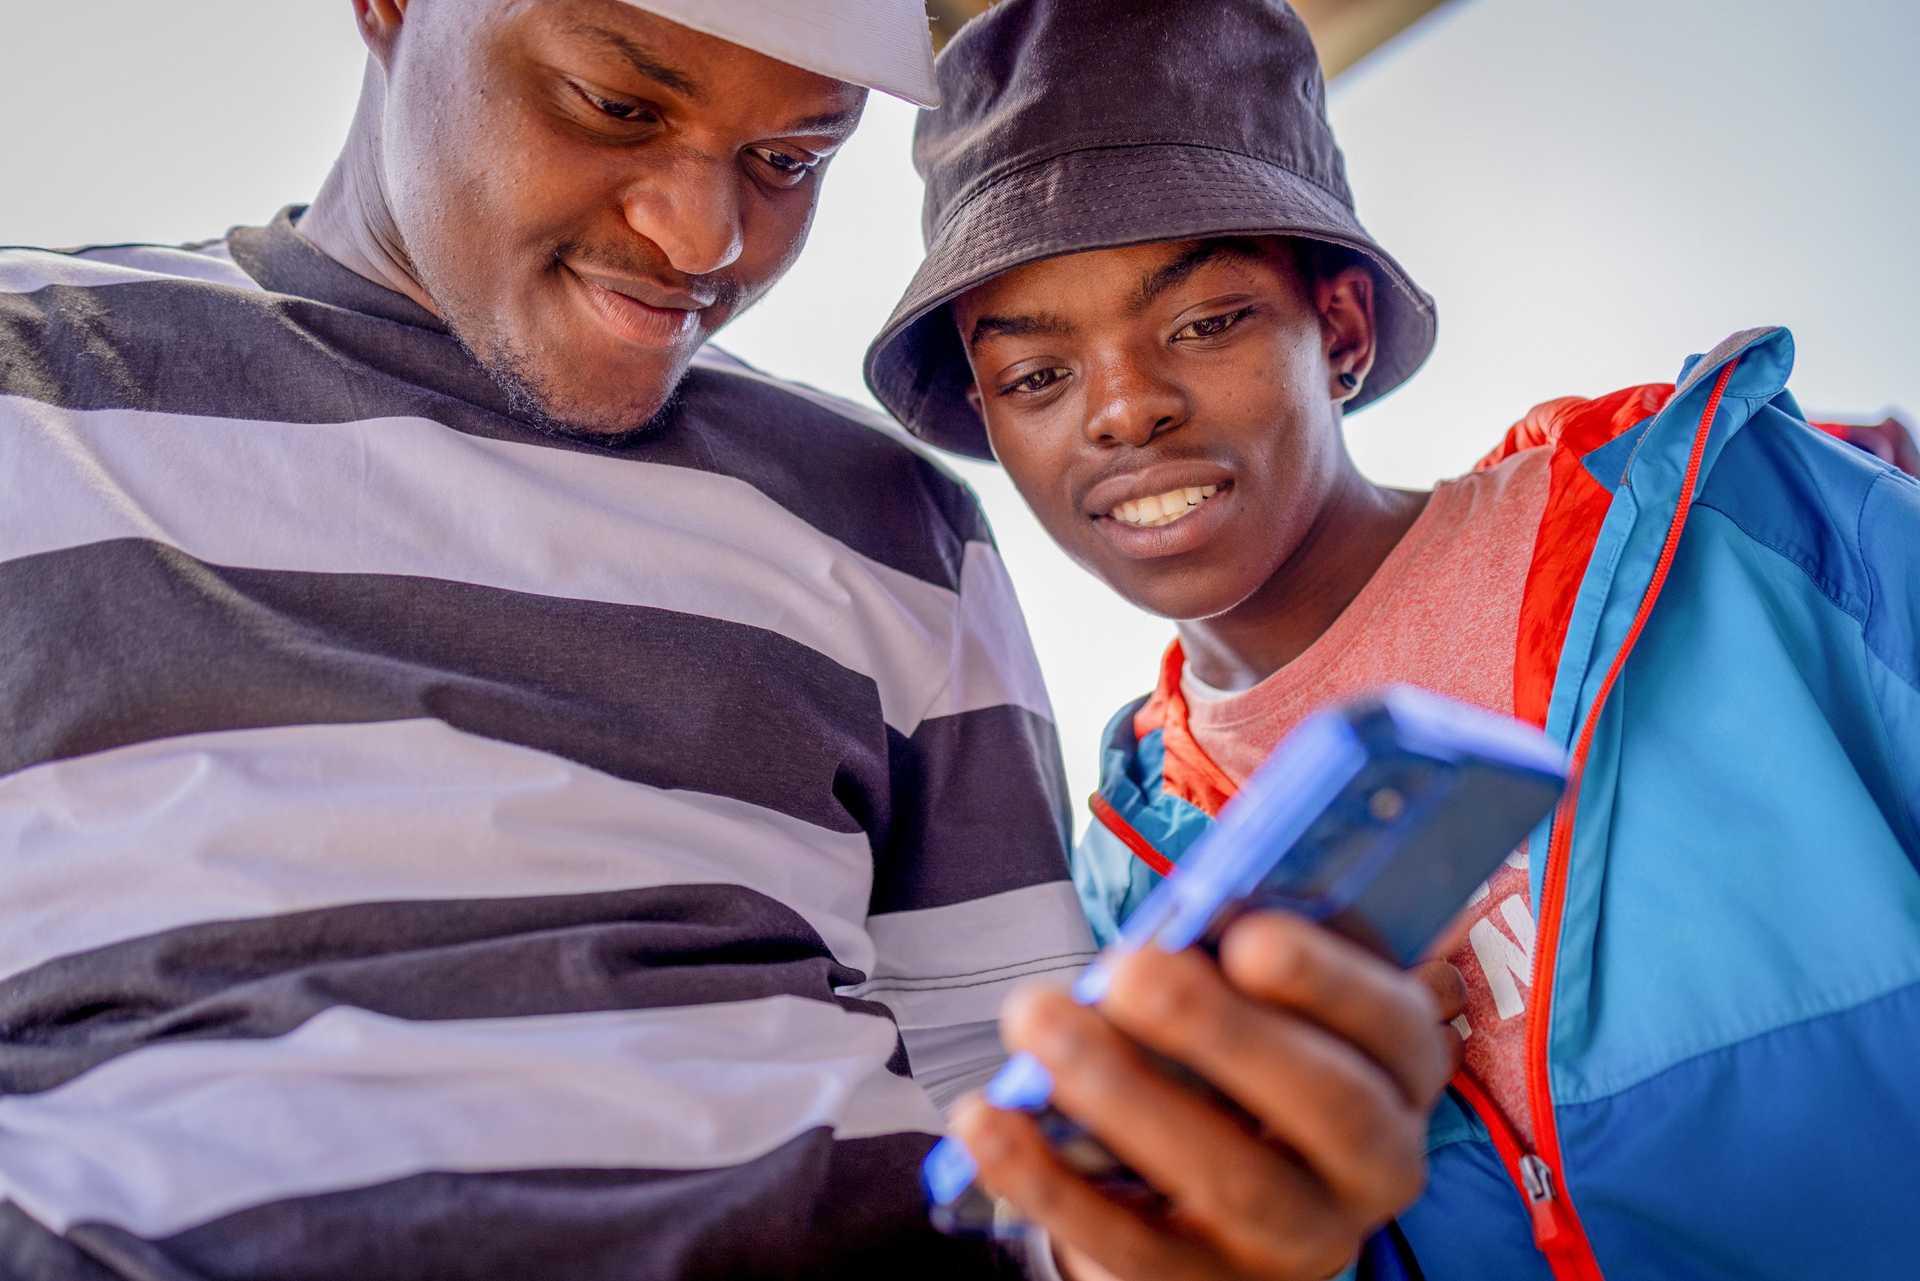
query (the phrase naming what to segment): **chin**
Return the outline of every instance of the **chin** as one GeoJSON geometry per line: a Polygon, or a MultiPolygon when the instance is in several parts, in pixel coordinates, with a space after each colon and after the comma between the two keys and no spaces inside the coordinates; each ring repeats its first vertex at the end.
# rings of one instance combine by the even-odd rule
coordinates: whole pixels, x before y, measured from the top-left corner
{"type": "Polygon", "coordinates": [[[636,434],[655,426],[673,406],[687,363],[666,358],[641,362],[622,361],[607,369],[585,360],[557,369],[540,368],[533,361],[509,357],[482,363],[504,394],[513,413],[548,432],[584,439],[610,439],[636,434]],[[573,390],[582,387],[619,388],[618,398],[583,397],[573,390]]]}
{"type": "Polygon", "coordinates": [[[1173,571],[1157,576],[1159,581],[1117,583],[1109,577],[1106,582],[1122,597],[1141,610],[1175,622],[1199,621],[1227,613],[1248,598],[1252,590],[1238,591],[1231,585],[1208,581],[1204,574],[1173,571]]]}

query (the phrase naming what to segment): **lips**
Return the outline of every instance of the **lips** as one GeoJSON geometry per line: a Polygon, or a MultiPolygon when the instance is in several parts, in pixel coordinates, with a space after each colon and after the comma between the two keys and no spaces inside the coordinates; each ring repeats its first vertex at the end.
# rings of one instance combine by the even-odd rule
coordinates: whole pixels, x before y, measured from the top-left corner
{"type": "Polygon", "coordinates": [[[1087,515],[1098,518],[1110,517],[1126,503],[1139,503],[1192,489],[1220,488],[1232,484],[1233,475],[1225,466],[1209,461],[1197,459],[1157,463],[1103,478],[1088,488],[1081,500],[1081,508],[1087,515]]]}
{"type": "Polygon", "coordinates": [[[1220,485],[1210,484],[1203,486],[1189,486],[1117,504],[1107,515],[1111,518],[1137,528],[1150,528],[1172,523],[1185,517],[1202,503],[1212,498],[1220,489],[1220,485]]]}
{"type": "Polygon", "coordinates": [[[642,347],[667,348],[679,347],[698,335],[701,314],[713,301],[646,282],[617,279],[589,271],[568,268],[590,310],[606,329],[622,340],[642,347]]]}
{"type": "Polygon", "coordinates": [[[1129,559],[1154,559],[1185,554],[1201,547],[1227,526],[1240,495],[1232,473],[1218,463],[1199,460],[1157,464],[1100,480],[1087,490],[1080,504],[1098,537],[1114,551],[1129,559]]]}

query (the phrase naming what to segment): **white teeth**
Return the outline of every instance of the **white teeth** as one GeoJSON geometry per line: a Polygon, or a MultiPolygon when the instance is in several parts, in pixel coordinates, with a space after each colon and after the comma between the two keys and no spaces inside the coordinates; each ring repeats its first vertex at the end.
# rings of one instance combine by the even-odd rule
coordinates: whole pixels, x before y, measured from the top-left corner
{"type": "Polygon", "coordinates": [[[1147,528],[1169,524],[1183,517],[1194,508],[1219,491],[1217,483],[1204,486],[1191,486],[1117,504],[1109,514],[1113,518],[1134,527],[1147,528]]]}

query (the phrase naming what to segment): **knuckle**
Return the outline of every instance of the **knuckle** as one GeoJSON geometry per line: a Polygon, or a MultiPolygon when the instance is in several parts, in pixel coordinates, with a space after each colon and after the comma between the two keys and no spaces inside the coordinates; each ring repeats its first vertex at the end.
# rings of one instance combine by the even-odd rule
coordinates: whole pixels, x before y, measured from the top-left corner
{"type": "Polygon", "coordinates": [[[1292,1004],[1310,1005],[1320,998],[1327,984],[1325,968],[1307,923],[1275,913],[1245,922],[1243,932],[1229,940],[1237,945],[1234,973],[1264,992],[1292,1004]]]}
{"type": "Polygon", "coordinates": [[[1237,1163],[1221,1162],[1213,1164],[1191,1196],[1191,1210],[1201,1217],[1218,1224],[1250,1224],[1283,1222],[1288,1216],[1278,1213],[1282,1198],[1270,1173],[1254,1174],[1237,1163]]]}
{"type": "Polygon", "coordinates": [[[1342,1082],[1326,1114],[1328,1140],[1342,1151],[1369,1158],[1396,1150],[1402,1145],[1401,1132],[1405,1127],[1403,1109],[1383,1097],[1384,1092],[1355,1079],[1342,1082]]]}
{"type": "Polygon", "coordinates": [[[1423,1115],[1399,1103],[1358,1096],[1327,1109],[1322,1167],[1347,1199],[1357,1202],[1369,1213],[1389,1214],[1416,1200],[1425,1183],[1424,1143],[1425,1133],[1423,1115]]]}
{"type": "Polygon", "coordinates": [[[1002,1016],[1002,1031],[1009,1045],[1031,1049],[1045,1057],[1062,1057],[1076,1052],[1084,1035],[1080,1025],[1082,1010],[1061,992],[1045,989],[1027,989],[1017,993],[1008,1002],[1002,1016]]]}
{"type": "Polygon", "coordinates": [[[1197,1034],[1216,1039],[1234,1034],[1236,1021],[1227,1018],[1221,985],[1209,971],[1209,963],[1196,956],[1160,957],[1158,963],[1123,967],[1110,994],[1112,1013],[1123,1023],[1186,1041],[1197,1034]]]}
{"type": "Polygon", "coordinates": [[[1424,1187],[1426,1175],[1423,1134],[1409,1114],[1381,1128],[1367,1164],[1370,1171],[1363,1184],[1369,1194],[1369,1209],[1383,1215],[1396,1212],[1417,1199],[1424,1187]]]}
{"type": "Polygon", "coordinates": [[[1168,960],[1173,958],[1149,948],[1126,955],[1115,968],[1103,1004],[1113,1009],[1157,1015],[1168,1001],[1168,960]]]}

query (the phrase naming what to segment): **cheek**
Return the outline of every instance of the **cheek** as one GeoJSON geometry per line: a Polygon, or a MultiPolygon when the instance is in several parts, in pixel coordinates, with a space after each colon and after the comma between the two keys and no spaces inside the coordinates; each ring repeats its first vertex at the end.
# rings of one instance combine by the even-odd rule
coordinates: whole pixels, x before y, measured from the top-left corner
{"type": "Polygon", "coordinates": [[[531,270],[545,269],[551,248],[576,235],[588,210],[609,207],[595,196],[613,190],[602,160],[566,134],[531,97],[532,90],[509,81],[493,82],[484,64],[454,67],[445,79],[397,78],[383,133],[384,162],[394,216],[409,253],[430,291],[450,304],[503,308],[531,270]]]}
{"type": "Polygon", "coordinates": [[[803,251],[817,206],[818,180],[810,193],[795,191],[770,200],[748,193],[742,198],[756,204],[743,230],[744,243],[741,258],[728,273],[741,285],[741,297],[730,314],[737,314],[759,298],[788,272],[803,251]]]}
{"type": "Polygon", "coordinates": [[[1067,481],[1073,452],[1071,442],[1059,439],[1061,433],[1038,423],[1011,423],[1004,414],[994,413],[987,420],[987,432],[992,450],[1020,496],[1055,541],[1070,545],[1087,523],[1074,504],[1067,481]]]}

